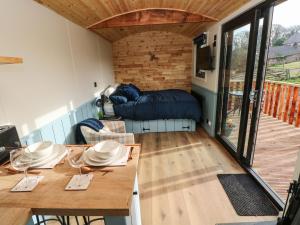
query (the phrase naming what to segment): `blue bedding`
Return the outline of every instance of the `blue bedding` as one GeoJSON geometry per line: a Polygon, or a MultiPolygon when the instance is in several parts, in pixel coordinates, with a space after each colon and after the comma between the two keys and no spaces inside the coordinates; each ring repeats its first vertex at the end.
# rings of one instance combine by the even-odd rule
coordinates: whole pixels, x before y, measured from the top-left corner
{"type": "Polygon", "coordinates": [[[114,105],[114,110],[116,115],[121,117],[125,119],[138,120],[146,120],[169,119],[192,119],[199,122],[201,115],[201,111],[200,106],[198,102],[192,95],[185,91],[181,90],[173,89],[169,89],[171,90],[151,91],[143,92],[141,96],[140,95],[136,101],[128,101],[127,103],[116,105],[114,105]]]}

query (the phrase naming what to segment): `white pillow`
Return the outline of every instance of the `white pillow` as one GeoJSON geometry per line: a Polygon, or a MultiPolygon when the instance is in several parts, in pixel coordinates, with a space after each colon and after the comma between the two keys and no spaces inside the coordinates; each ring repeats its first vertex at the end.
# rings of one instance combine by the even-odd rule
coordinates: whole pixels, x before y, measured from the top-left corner
{"type": "Polygon", "coordinates": [[[110,98],[108,97],[116,90],[119,85],[120,84],[115,84],[106,89],[104,93],[103,93],[106,97],[110,98]]]}
{"type": "Polygon", "coordinates": [[[104,105],[104,108],[103,109],[105,113],[105,115],[112,116],[114,116],[115,115],[113,107],[113,104],[109,101],[110,102],[106,102],[104,105]]]}

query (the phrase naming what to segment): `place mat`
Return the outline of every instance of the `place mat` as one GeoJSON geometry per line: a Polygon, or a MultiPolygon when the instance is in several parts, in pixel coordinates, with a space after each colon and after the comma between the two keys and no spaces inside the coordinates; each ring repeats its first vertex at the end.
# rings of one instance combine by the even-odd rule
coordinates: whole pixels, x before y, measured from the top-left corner
{"type": "Polygon", "coordinates": [[[76,175],[73,176],[65,188],[65,190],[70,191],[74,190],[73,191],[77,190],[78,191],[83,190],[87,190],[88,186],[89,186],[91,181],[93,177],[93,174],[91,173],[88,174],[76,175]]]}
{"type": "Polygon", "coordinates": [[[11,189],[11,192],[31,192],[38,184],[44,177],[45,176],[29,176],[27,177],[28,178],[24,177],[11,189]]]}
{"type": "Polygon", "coordinates": [[[247,174],[218,174],[217,176],[225,191],[230,201],[238,215],[243,216],[277,216],[279,212],[278,210],[267,196],[262,188],[247,174]]]}
{"type": "Polygon", "coordinates": [[[126,150],[127,150],[126,154],[122,155],[124,156],[118,160],[115,161],[109,165],[107,166],[126,166],[128,161],[130,151],[131,147],[129,146],[125,146],[126,150]]]}

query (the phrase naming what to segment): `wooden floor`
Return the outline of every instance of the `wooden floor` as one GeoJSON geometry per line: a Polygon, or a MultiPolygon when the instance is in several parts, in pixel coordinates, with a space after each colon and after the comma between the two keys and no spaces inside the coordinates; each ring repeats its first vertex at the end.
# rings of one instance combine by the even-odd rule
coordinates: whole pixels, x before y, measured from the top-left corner
{"type": "Polygon", "coordinates": [[[261,177],[278,193],[283,200],[285,200],[287,195],[287,190],[292,179],[293,174],[298,153],[300,149],[300,128],[296,128],[292,125],[278,120],[270,116],[262,114],[259,124],[256,149],[254,156],[254,162],[253,166],[261,177]]]}
{"type": "Polygon", "coordinates": [[[213,139],[209,138],[201,128],[198,132],[151,133],[147,134],[136,135],[136,142],[142,144],[142,150],[138,173],[141,198],[142,224],[145,225],[214,225],[220,223],[271,220],[275,217],[241,217],[237,215],[216,176],[219,173],[245,173],[227,152],[224,148],[213,139]]]}

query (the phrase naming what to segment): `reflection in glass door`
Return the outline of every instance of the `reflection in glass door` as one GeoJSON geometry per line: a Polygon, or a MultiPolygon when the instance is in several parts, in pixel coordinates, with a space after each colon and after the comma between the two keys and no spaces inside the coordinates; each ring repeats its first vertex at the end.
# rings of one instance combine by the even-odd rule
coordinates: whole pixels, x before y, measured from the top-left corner
{"type": "Polygon", "coordinates": [[[224,34],[225,40],[225,69],[223,75],[223,102],[222,125],[220,128],[219,134],[232,145],[234,150],[237,151],[239,133],[240,125],[241,113],[243,102],[243,98],[245,79],[247,64],[247,60],[249,41],[250,27],[251,29],[250,23],[243,26],[233,30],[228,31],[224,34]]]}

